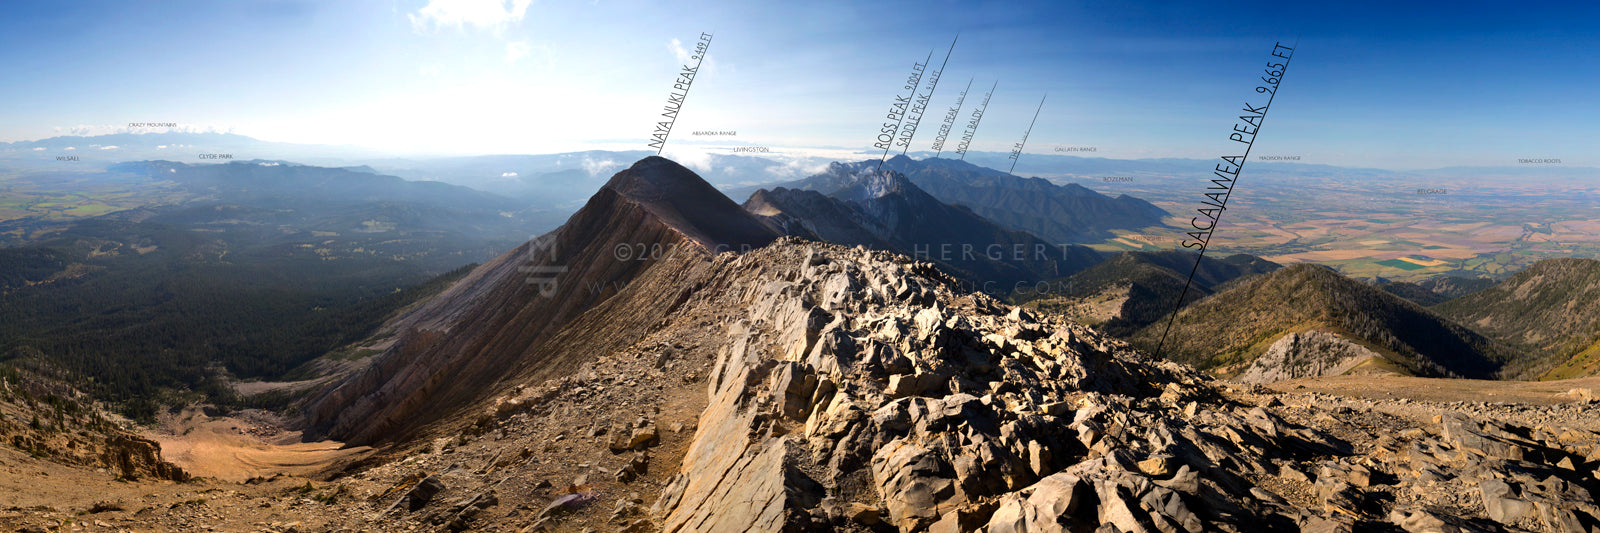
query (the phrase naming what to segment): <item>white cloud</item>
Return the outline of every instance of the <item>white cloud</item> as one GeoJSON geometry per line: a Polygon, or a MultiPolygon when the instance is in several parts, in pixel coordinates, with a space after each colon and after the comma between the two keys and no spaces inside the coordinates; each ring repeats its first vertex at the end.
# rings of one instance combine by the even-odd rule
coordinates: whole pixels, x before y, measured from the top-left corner
{"type": "Polygon", "coordinates": [[[43,147],[42,147],[36,147],[31,150],[36,151],[43,151],[47,149],[43,147]]]}
{"type": "Polygon", "coordinates": [[[159,150],[168,148],[168,145],[158,145],[156,148],[159,150]]]}
{"type": "Polygon", "coordinates": [[[513,63],[522,58],[528,55],[531,49],[527,42],[511,42],[507,43],[505,61],[508,63],[513,63]]]}
{"type": "Polygon", "coordinates": [[[714,58],[707,52],[701,61],[693,58],[691,53],[685,48],[679,39],[674,38],[668,45],[668,49],[672,52],[678,62],[685,66],[692,66],[698,63],[700,64],[699,73],[703,73],[709,75],[715,75],[717,68],[717,64],[714,58]]]}
{"type": "Polygon", "coordinates": [[[66,148],[64,149],[66,150],[74,150],[77,148],[70,146],[66,148]]]}
{"type": "Polygon", "coordinates": [[[662,155],[673,160],[684,166],[701,173],[707,173],[713,170],[712,154],[704,149],[692,146],[681,146],[674,148],[669,145],[662,155]]]}
{"type": "Polygon", "coordinates": [[[585,156],[583,163],[583,169],[591,176],[596,176],[621,166],[619,162],[609,159],[601,160],[597,161],[585,156]]]}
{"type": "Polygon", "coordinates": [[[110,125],[95,125],[83,124],[65,128],[57,126],[53,128],[55,132],[65,135],[76,136],[94,136],[129,133],[134,134],[161,133],[232,133],[235,129],[231,126],[206,125],[173,123],[175,126],[144,126],[134,127],[130,124],[110,125]]]}
{"type": "Polygon", "coordinates": [[[114,145],[111,145],[107,146],[103,146],[98,149],[102,150],[114,150],[119,149],[119,147],[114,145]]]}
{"type": "MultiPolygon", "coordinates": [[[[833,159],[827,156],[808,155],[801,153],[803,149],[792,149],[797,153],[773,154],[768,158],[784,164],[767,167],[766,172],[779,179],[793,179],[811,176],[825,171],[833,159]]],[[[839,160],[848,161],[854,160],[847,157],[839,160]]]]}
{"type": "Polygon", "coordinates": [[[503,178],[510,177],[518,177],[519,174],[516,172],[505,172],[501,174],[502,179],[503,178]]]}
{"type": "Polygon", "coordinates": [[[444,27],[462,28],[469,25],[498,32],[506,26],[522,21],[532,0],[430,0],[427,6],[408,16],[416,32],[436,31],[444,27]]]}
{"type": "Polygon", "coordinates": [[[679,62],[686,65],[692,62],[691,54],[682,46],[682,43],[679,39],[675,38],[670,41],[668,48],[672,52],[679,62]]]}

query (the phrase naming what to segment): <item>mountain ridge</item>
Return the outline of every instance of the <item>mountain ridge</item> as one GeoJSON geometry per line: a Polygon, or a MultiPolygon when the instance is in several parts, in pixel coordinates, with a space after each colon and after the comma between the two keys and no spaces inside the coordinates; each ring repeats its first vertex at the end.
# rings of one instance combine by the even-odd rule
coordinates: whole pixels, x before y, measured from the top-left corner
{"type": "Polygon", "coordinates": [[[814,178],[837,184],[837,189],[827,196],[817,191],[781,188],[766,192],[757,191],[745,205],[747,210],[758,211],[775,227],[789,228],[792,234],[805,236],[799,230],[845,240],[836,242],[876,247],[935,262],[984,292],[1003,293],[1016,285],[1069,275],[1102,261],[1101,253],[1080,245],[1054,245],[1026,232],[1007,229],[988,220],[964,206],[948,204],[928,194],[902,174],[892,169],[875,170],[865,165],[834,164],[829,171],[814,178]]]}
{"type": "Polygon", "coordinates": [[[583,361],[637,341],[703,280],[709,260],[718,253],[766,244],[779,236],[723,196],[720,201],[695,196],[711,187],[687,169],[662,158],[650,157],[619,173],[563,226],[485,263],[440,295],[396,321],[401,336],[364,369],[348,375],[314,393],[305,405],[312,433],[355,443],[379,443],[411,438],[445,418],[458,408],[483,399],[511,378],[558,377],[574,372],[583,361]],[[694,227],[695,223],[719,223],[731,220],[744,221],[739,228],[694,227]],[[594,323],[608,324],[605,329],[585,325],[594,323]]]}
{"type": "MultiPolygon", "coordinates": [[[[1289,333],[1323,329],[1380,347],[1413,373],[1458,376],[1483,379],[1494,377],[1503,366],[1521,357],[1515,351],[1409,301],[1345,277],[1326,267],[1303,263],[1251,278],[1181,309],[1164,348],[1171,359],[1234,373],[1261,355],[1272,342],[1289,333]]],[[[1154,352],[1167,325],[1164,319],[1138,332],[1133,339],[1135,345],[1154,352]]]]}
{"type": "Polygon", "coordinates": [[[1205,258],[1196,267],[1194,253],[1173,250],[1164,252],[1122,252],[1110,257],[1105,261],[1066,278],[1041,283],[1032,290],[1015,290],[1011,296],[1012,303],[1027,304],[1034,309],[1053,309],[1086,323],[1091,323],[1114,336],[1125,337],[1169,314],[1188,284],[1184,306],[1216,292],[1242,277],[1269,272],[1282,266],[1254,256],[1238,254],[1220,259],[1205,258]],[[1195,274],[1191,284],[1189,273],[1195,274]]]}
{"type": "MultiPolygon", "coordinates": [[[[1029,232],[1053,243],[1096,242],[1110,236],[1109,229],[1132,229],[1163,225],[1167,212],[1143,200],[1125,195],[1112,198],[1077,184],[1058,185],[1040,178],[1025,178],[958,160],[931,158],[920,161],[898,154],[883,162],[881,168],[901,173],[919,189],[942,202],[963,206],[986,219],[1012,230],[1029,232]]],[[[881,167],[877,161],[868,160],[848,163],[833,162],[822,172],[800,180],[777,184],[781,187],[816,191],[832,196],[856,182],[851,177],[881,167]]]]}
{"type": "Polygon", "coordinates": [[[1600,340],[1600,261],[1581,258],[1559,258],[1543,260],[1493,286],[1437,305],[1434,310],[1486,335],[1528,352],[1533,356],[1521,370],[1530,376],[1563,377],[1591,375],[1597,371],[1597,344],[1600,340]]]}

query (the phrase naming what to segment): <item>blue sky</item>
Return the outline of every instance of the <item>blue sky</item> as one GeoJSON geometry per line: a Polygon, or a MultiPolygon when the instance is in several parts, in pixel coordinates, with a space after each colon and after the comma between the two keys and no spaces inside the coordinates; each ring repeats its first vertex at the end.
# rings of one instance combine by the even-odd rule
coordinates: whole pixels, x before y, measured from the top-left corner
{"type": "Polygon", "coordinates": [[[590,148],[643,149],[680,62],[672,41],[688,49],[702,31],[717,33],[704,73],[694,86],[669,146],[693,148],[692,130],[735,130],[739,135],[701,144],[765,146],[794,152],[867,150],[910,65],[962,34],[913,149],[926,149],[945,109],[970,76],[977,88],[1001,80],[973,149],[1005,152],[1022,134],[1042,93],[1051,94],[1029,141],[1028,152],[1049,153],[1057,146],[1091,146],[1102,158],[1213,157],[1236,151],[1226,137],[1243,102],[1259,103],[1252,83],[1276,41],[1300,40],[1295,59],[1255,148],[1256,155],[1300,155],[1303,162],[1399,169],[1468,165],[1514,165],[1517,158],[1560,158],[1567,165],[1599,166],[1595,92],[1600,86],[1600,12],[1588,5],[1342,3],[1311,7],[1288,2],[1179,3],[849,2],[416,1],[392,2],[97,2],[0,6],[0,53],[10,75],[0,91],[0,140],[15,141],[73,133],[108,133],[134,122],[175,122],[192,129],[217,129],[273,141],[356,145],[410,153],[546,153],[590,148]]]}

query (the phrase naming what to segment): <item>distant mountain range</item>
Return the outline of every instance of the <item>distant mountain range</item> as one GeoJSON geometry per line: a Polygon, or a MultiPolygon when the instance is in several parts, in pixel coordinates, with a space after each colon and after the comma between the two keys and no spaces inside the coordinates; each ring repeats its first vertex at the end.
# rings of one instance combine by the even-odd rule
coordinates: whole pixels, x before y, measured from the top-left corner
{"type": "MultiPolygon", "coordinates": [[[[538,154],[539,147],[528,147],[529,154],[479,155],[408,154],[350,145],[307,144],[266,141],[231,133],[161,132],[58,137],[0,143],[0,166],[56,165],[56,156],[79,155],[85,165],[154,159],[196,162],[201,154],[228,154],[233,160],[278,159],[332,167],[367,165],[387,173],[415,179],[428,172],[444,181],[497,179],[508,172],[518,172],[520,177],[537,176],[581,167],[584,155],[595,161],[613,160],[617,165],[600,171],[586,170],[588,175],[602,179],[628,162],[653,153],[645,150],[600,150],[538,154]]],[[[1600,168],[1561,166],[1456,167],[1403,171],[1291,162],[1251,161],[1251,173],[1362,181],[1389,179],[1399,176],[1427,178],[1501,176],[1532,176],[1577,179],[1600,177],[1600,168]]],[[[1041,149],[1020,159],[1015,170],[1016,174],[1048,177],[1128,175],[1192,178],[1209,175],[1213,163],[1202,159],[1168,158],[1125,159],[1064,155],[1041,149]]],[[[776,186],[805,175],[804,169],[823,167],[830,158],[800,153],[745,156],[715,152],[728,147],[704,147],[706,159],[691,165],[708,181],[727,190],[734,199],[748,196],[750,186],[776,186]]],[[[964,161],[980,167],[997,168],[1010,166],[1009,152],[970,151],[964,161]]],[[[932,160],[934,152],[911,152],[910,156],[932,160]]]]}
{"type": "Polygon", "coordinates": [[[326,168],[279,161],[252,160],[215,164],[189,164],[166,161],[148,161],[117,164],[108,168],[110,172],[140,175],[155,180],[172,180],[197,197],[188,204],[223,204],[270,210],[289,210],[297,222],[282,220],[283,214],[272,215],[274,221],[310,230],[343,233],[373,233],[382,228],[394,228],[397,232],[430,231],[454,233],[466,241],[521,242],[533,233],[527,228],[558,222],[554,214],[530,209],[514,200],[465,187],[440,182],[416,181],[378,174],[367,168],[326,168]]]}
{"type": "MultiPolygon", "coordinates": [[[[562,218],[577,208],[616,171],[654,151],[635,150],[613,151],[598,150],[543,154],[497,154],[462,156],[427,154],[407,155],[352,146],[312,145],[264,141],[230,133],[186,133],[176,132],[55,137],[41,140],[0,143],[0,169],[96,171],[118,163],[146,160],[162,160],[203,164],[258,160],[286,161],[334,168],[345,167],[421,181],[441,181],[509,197],[532,207],[562,210],[562,218]]],[[[826,164],[828,160],[820,156],[778,155],[768,157],[716,152],[716,147],[694,163],[709,182],[734,187],[796,179],[826,164]]]]}
{"type": "MultiPolygon", "coordinates": [[[[942,202],[961,205],[995,223],[1013,230],[1026,231],[1052,243],[1074,243],[1099,242],[1111,236],[1110,229],[1135,229],[1162,225],[1167,212],[1145,201],[1125,195],[1111,198],[1076,184],[1058,185],[1040,178],[1025,178],[958,160],[933,158],[918,161],[899,154],[883,163],[881,168],[902,173],[916,186],[942,202]]],[[[851,163],[835,163],[822,173],[778,186],[785,188],[816,191],[831,195],[851,182],[851,177],[878,166],[878,161],[868,160],[851,163]]],[[[743,190],[733,190],[729,193],[738,196],[743,190]]]]}
{"type": "MultiPolygon", "coordinates": [[[[581,205],[613,174],[632,162],[654,154],[654,151],[593,151],[537,155],[491,155],[431,158],[393,158],[373,160],[366,163],[381,172],[416,180],[435,180],[476,188],[540,206],[564,206],[574,210],[581,205]]],[[[805,175],[808,169],[824,165],[826,161],[819,158],[803,158],[793,161],[754,156],[709,153],[696,165],[696,174],[714,185],[735,187],[786,180],[805,175]]]]}
{"type": "Polygon", "coordinates": [[[163,132],[159,133],[124,133],[90,136],[63,136],[37,140],[0,143],[0,166],[56,169],[101,168],[114,163],[144,160],[171,160],[180,162],[205,163],[263,159],[295,161],[301,163],[331,165],[349,165],[354,161],[386,157],[382,151],[352,146],[301,144],[266,141],[230,133],[163,132]],[[64,162],[57,158],[76,157],[76,161],[64,162]]]}
{"type": "Polygon", "coordinates": [[[1018,284],[1069,275],[1102,261],[1101,253],[1079,245],[1054,245],[1027,232],[1008,230],[961,206],[947,204],[926,193],[899,172],[890,169],[876,170],[864,165],[835,165],[826,173],[807,179],[814,183],[826,182],[836,186],[826,195],[814,190],[779,189],[757,191],[745,205],[746,210],[769,221],[775,229],[794,235],[846,245],[859,245],[896,252],[942,265],[954,275],[970,282],[974,289],[1002,295],[1018,284]]]}
{"type": "Polygon", "coordinates": [[[206,165],[166,161],[129,162],[111,166],[110,171],[140,174],[156,179],[169,179],[183,184],[198,192],[210,193],[220,200],[232,202],[316,202],[339,203],[385,202],[415,202],[490,210],[516,208],[517,204],[505,198],[464,187],[439,182],[415,181],[379,174],[369,167],[331,168],[303,165],[285,161],[251,160],[206,165]]]}

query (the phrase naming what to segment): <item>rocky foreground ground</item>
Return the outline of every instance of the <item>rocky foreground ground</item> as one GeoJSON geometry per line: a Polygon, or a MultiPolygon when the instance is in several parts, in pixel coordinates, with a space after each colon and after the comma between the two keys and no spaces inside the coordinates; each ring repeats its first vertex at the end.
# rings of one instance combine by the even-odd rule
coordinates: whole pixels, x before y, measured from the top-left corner
{"type": "Polygon", "coordinates": [[[715,276],[639,344],[592,362],[566,378],[522,385],[433,440],[394,447],[311,479],[280,476],[238,483],[217,480],[157,481],[62,465],[10,449],[0,452],[0,523],[22,531],[986,531],[1410,531],[1592,531],[1600,527],[1595,469],[1600,463],[1600,425],[1583,390],[1524,403],[1405,395],[1365,398],[1308,384],[1267,387],[1224,384],[1182,365],[1152,359],[1084,326],[1021,312],[981,295],[964,294],[929,265],[879,252],[787,240],[748,254],[718,256],[715,276]]]}

